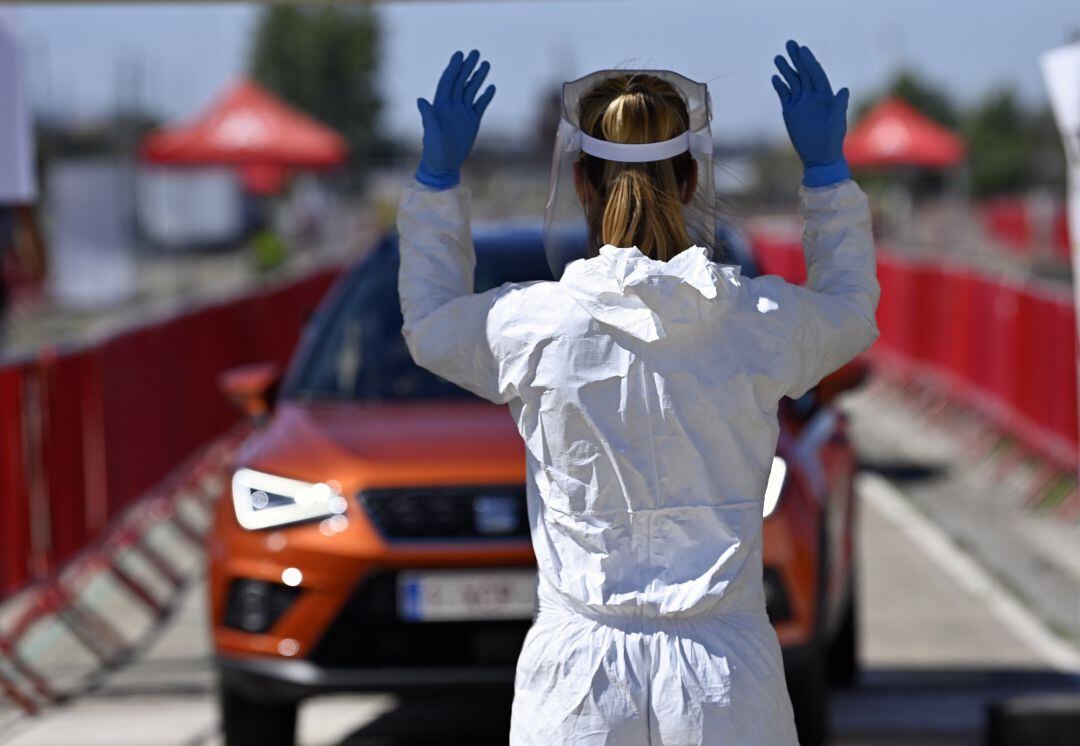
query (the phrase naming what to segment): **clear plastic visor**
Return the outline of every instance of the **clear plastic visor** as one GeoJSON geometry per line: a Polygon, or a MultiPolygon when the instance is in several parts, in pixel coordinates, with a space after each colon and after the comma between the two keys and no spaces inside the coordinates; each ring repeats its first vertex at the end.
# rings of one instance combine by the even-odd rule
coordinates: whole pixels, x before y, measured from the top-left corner
{"type": "Polygon", "coordinates": [[[574,164],[584,149],[608,160],[635,162],[660,159],[653,156],[673,157],[688,150],[697,165],[698,184],[694,197],[682,208],[690,243],[712,249],[715,242],[715,191],[710,123],[711,119],[711,104],[707,86],[670,71],[654,70],[603,70],[564,84],[560,121],[555,142],[544,221],[544,241],[546,254],[554,277],[559,279],[567,263],[588,256],[599,247],[590,247],[586,214],[575,187],[574,164]],[[672,85],[686,101],[689,118],[689,130],[667,142],[644,145],[625,145],[593,139],[581,131],[579,119],[581,98],[599,83],[609,78],[628,74],[642,74],[657,77],[672,85]]]}

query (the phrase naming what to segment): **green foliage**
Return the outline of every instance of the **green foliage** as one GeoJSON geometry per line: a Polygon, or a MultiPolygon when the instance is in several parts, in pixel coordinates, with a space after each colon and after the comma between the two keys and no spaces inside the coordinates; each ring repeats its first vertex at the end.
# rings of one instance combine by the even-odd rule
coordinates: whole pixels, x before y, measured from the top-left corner
{"type": "Polygon", "coordinates": [[[329,6],[312,7],[276,5],[264,9],[255,35],[250,64],[252,77],[285,100],[341,133],[350,145],[350,162],[358,165],[382,145],[379,129],[379,116],[382,104],[376,85],[379,49],[379,22],[374,10],[366,3],[345,8],[329,6]]]}
{"type": "Polygon", "coordinates": [[[280,236],[270,230],[263,230],[252,238],[249,244],[256,268],[261,273],[268,272],[284,264],[288,255],[288,248],[280,236]]]}
{"type": "Polygon", "coordinates": [[[1027,185],[1029,174],[1029,166],[1036,144],[1029,135],[1027,129],[1028,116],[1011,90],[1002,90],[990,94],[976,105],[965,118],[962,133],[968,145],[972,192],[977,196],[998,193],[1015,192],[1027,185]]]}

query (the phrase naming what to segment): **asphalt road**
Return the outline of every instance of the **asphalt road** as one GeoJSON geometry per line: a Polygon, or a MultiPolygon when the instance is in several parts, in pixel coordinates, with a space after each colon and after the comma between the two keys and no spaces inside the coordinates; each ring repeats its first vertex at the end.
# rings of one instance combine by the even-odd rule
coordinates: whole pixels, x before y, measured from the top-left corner
{"type": "MultiPolygon", "coordinates": [[[[841,746],[983,746],[986,706],[1009,696],[1030,691],[1080,691],[1080,650],[1049,632],[1037,609],[1009,591],[988,566],[962,550],[942,528],[947,525],[919,507],[928,485],[869,473],[860,478],[859,591],[861,678],[853,689],[833,692],[834,745],[841,746]]],[[[0,743],[22,746],[205,746],[220,744],[205,614],[204,587],[193,585],[168,625],[137,661],[106,678],[99,688],[37,718],[23,718],[0,729],[0,743]]],[[[388,696],[339,696],[311,700],[300,709],[299,743],[305,746],[346,746],[506,742],[507,701],[399,702],[388,696]]]]}

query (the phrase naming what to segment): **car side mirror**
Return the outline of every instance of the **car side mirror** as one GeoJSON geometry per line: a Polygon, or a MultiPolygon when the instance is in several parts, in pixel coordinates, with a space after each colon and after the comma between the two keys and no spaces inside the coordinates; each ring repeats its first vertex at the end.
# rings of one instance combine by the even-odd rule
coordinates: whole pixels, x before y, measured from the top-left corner
{"type": "Polygon", "coordinates": [[[261,362],[227,369],[217,377],[217,386],[228,402],[256,422],[261,422],[269,415],[282,376],[280,367],[275,363],[261,362]]]}
{"type": "Polygon", "coordinates": [[[871,367],[869,363],[864,357],[860,356],[852,360],[823,379],[816,388],[816,406],[824,406],[834,401],[844,392],[854,390],[863,384],[870,377],[871,367]]]}

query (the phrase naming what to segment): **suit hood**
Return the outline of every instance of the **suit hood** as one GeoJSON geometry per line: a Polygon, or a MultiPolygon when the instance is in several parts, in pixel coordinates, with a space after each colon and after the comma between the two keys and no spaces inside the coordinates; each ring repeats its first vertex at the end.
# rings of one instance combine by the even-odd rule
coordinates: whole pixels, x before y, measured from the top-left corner
{"type": "Polygon", "coordinates": [[[741,282],[739,266],[718,264],[710,260],[707,247],[692,246],[666,262],[647,257],[636,247],[622,248],[605,244],[595,257],[577,260],[568,264],[559,282],[582,309],[596,320],[647,342],[682,333],[721,311],[731,303],[741,282]]]}

